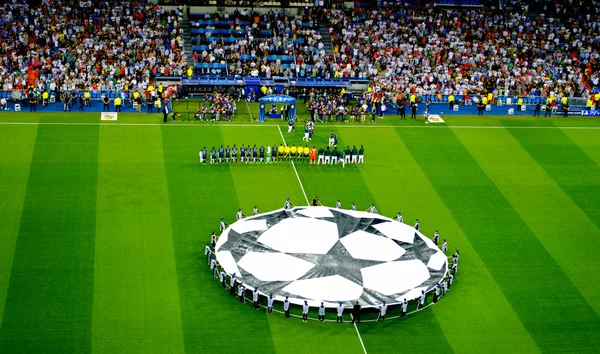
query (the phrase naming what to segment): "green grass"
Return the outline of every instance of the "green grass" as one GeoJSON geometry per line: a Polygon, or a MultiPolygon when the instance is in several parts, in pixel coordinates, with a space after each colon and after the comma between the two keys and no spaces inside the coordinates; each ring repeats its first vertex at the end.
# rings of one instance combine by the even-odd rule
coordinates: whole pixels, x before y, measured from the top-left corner
{"type": "MultiPolygon", "coordinates": [[[[162,114],[120,114],[118,122],[100,122],[98,113],[0,114],[0,339],[0,353],[240,353],[364,353],[354,325],[287,319],[278,313],[268,316],[228,295],[208,270],[203,248],[222,216],[231,222],[239,206],[248,214],[255,204],[263,211],[280,208],[288,196],[297,205],[307,204],[292,164],[199,166],[198,151],[202,146],[281,143],[280,129],[287,143],[302,144],[302,128],[288,135],[284,121],[252,122],[243,101],[233,123],[209,123],[183,120],[162,125],[162,114]]],[[[360,323],[358,327],[367,353],[417,352],[500,353],[566,352],[591,353],[600,352],[600,284],[600,263],[595,253],[600,247],[600,120],[577,118],[488,117],[450,116],[444,126],[425,126],[422,121],[401,121],[389,117],[374,124],[320,124],[311,145],[326,145],[329,128],[340,134],[340,144],[366,145],[365,166],[313,166],[298,162],[295,167],[308,199],[318,195],[324,204],[333,205],[338,198],[346,208],[354,201],[363,211],[373,201],[382,214],[392,216],[401,211],[410,225],[419,217],[424,234],[431,235],[437,228],[451,247],[461,249],[461,265],[454,288],[436,305],[402,319],[360,323]]],[[[180,112],[193,111],[193,103],[179,102],[180,112]]],[[[256,118],[257,104],[250,105],[256,118]]]]}

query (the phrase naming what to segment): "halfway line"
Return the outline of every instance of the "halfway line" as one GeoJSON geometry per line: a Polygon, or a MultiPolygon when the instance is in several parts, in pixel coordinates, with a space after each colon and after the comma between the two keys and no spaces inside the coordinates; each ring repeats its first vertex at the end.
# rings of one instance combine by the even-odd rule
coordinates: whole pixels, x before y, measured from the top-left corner
{"type": "MultiPolygon", "coordinates": [[[[355,322],[353,322],[354,327],[356,331],[360,342],[363,350],[365,354],[367,354],[367,352],[365,347],[361,336],[357,326],[355,322]]],[[[354,321],[354,318],[352,314],[351,316],[354,321]]]]}
{"type": "MultiPolygon", "coordinates": [[[[302,183],[296,168],[293,159],[291,162],[292,165],[298,181],[300,185],[302,191],[307,204],[308,205],[310,205],[309,201],[305,192],[305,190],[302,183]]],[[[279,131],[281,137],[283,141],[284,145],[288,145],[287,144],[281,130],[279,124],[277,127],[279,131]]]]}

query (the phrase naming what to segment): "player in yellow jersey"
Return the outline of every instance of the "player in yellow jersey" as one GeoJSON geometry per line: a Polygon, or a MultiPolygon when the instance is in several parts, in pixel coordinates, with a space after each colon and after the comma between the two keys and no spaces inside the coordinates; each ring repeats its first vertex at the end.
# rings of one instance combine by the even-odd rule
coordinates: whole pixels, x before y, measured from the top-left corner
{"type": "Polygon", "coordinates": [[[283,144],[280,144],[277,150],[279,159],[282,159],[284,156],[285,152],[283,144]]]}
{"type": "Polygon", "coordinates": [[[309,158],[310,149],[309,149],[308,145],[306,145],[303,150],[304,154],[303,158],[304,162],[308,162],[309,158]]]}
{"type": "Polygon", "coordinates": [[[284,150],[285,152],[284,158],[287,158],[285,159],[289,158],[291,150],[292,149],[288,146],[285,146],[284,150]]]}
{"type": "Polygon", "coordinates": [[[293,143],[290,149],[291,154],[290,155],[290,160],[294,160],[293,159],[296,155],[297,149],[293,143]]]}

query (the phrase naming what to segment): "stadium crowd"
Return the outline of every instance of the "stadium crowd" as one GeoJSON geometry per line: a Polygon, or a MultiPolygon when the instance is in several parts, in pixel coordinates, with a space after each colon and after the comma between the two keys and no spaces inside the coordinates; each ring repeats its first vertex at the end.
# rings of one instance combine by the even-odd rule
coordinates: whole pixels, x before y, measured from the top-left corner
{"type": "Polygon", "coordinates": [[[40,91],[61,92],[87,90],[123,90],[146,87],[157,76],[184,75],[186,64],[183,48],[184,41],[182,24],[183,14],[180,10],[166,11],[157,6],[145,1],[69,0],[41,0],[41,6],[30,6],[27,0],[9,0],[0,5],[0,54],[2,58],[0,69],[0,87],[5,91],[20,90],[31,86],[40,91]]]}
{"type": "MultiPolygon", "coordinates": [[[[262,14],[249,9],[236,10],[229,14],[205,14],[203,19],[228,23],[226,34],[215,35],[215,25],[197,22],[194,43],[203,45],[194,55],[195,64],[222,64],[224,70],[199,65],[196,74],[265,77],[365,78],[370,80],[370,92],[386,92],[398,97],[433,95],[479,95],[489,93],[498,96],[587,97],[600,90],[600,20],[597,0],[570,0],[568,6],[556,1],[540,0],[534,2],[502,0],[497,8],[492,6],[481,9],[440,9],[423,2],[416,8],[408,6],[326,10],[321,7],[303,9],[296,15],[278,9],[262,14]],[[328,24],[329,35],[322,36],[319,24],[328,24]],[[332,51],[326,49],[331,39],[332,51]]],[[[145,90],[157,76],[189,76],[194,73],[187,65],[184,49],[183,7],[167,11],[147,1],[69,0],[39,0],[40,6],[32,6],[27,0],[9,0],[0,5],[0,55],[0,91],[15,92],[32,86],[40,93],[47,91],[59,98],[64,92],[145,90]]],[[[357,107],[347,107],[338,112],[327,110],[319,114],[360,117],[357,107]]]]}
{"type": "Polygon", "coordinates": [[[497,95],[548,95],[552,93],[569,96],[584,94],[599,83],[600,55],[600,21],[597,8],[588,8],[585,14],[579,12],[578,1],[573,0],[568,8],[555,1],[546,5],[546,11],[535,17],[528,15],[528,5],[519,1],[502,1],[503,9],[446,10],[429,7],[414,9],[407,8],[348,10],[332,10],[327,13],[330,35],[333,41],[337,61],[331,68],[335,77],[360,77],[373,79],[372,87],[376,90],[422,94],[469,94],[493,92],[497,95]]]}
{"type": "MultiPolygon", "coordinates": [[[[204,14],[204,21],[229,21],[228,35],[225,37],[232,40],[224,42],[223,37],[213,36],[216,29],[214,23],[200,22],[193,22],[192,27],[201,28],[201,33],[197,34],[194,42],[207,44],[193,54],[195,63],[212,63],[217,62],[227,65],[229,75],[261,77],[283,76],[287,77],[294,76],[306,77],[330,76],[329,68],[332,58],[326,54],[322,36],[318,28],[318,19],[323,17],[324,12],[320,10],[307,9],[301,16],[294,17],[283,10],[273,11],[263,14],[245,9],[240,11],[236,9],[232,14],[224,13],[204,14]],[[272,55],[277,57],[273,60],[269,60],[272,55]]],[[[200,68],[200,74],[213,74],[212,68],[200,68]]]]}

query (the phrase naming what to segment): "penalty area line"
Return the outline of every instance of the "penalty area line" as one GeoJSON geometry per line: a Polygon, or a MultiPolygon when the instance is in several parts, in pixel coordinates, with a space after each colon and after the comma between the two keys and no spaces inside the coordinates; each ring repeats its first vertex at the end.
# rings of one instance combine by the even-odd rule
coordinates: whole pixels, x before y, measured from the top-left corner
{"type": "MultiPolygon", "coordinates": [[[[293,160],[291,162],[293,169],[295,173],[300,186],[307,205],[310,205],[309,201],[307,197],[306,193],[300,178],[293,160]]],[[[281,130],[279,124],[277,127],[281,137],[284,144],[285,145],[287,146],[287,144],[281,130]]]]}

